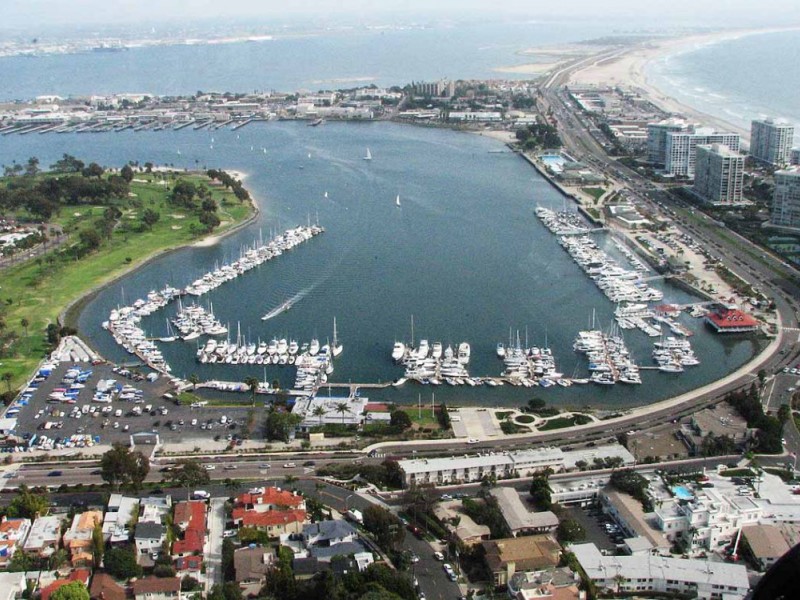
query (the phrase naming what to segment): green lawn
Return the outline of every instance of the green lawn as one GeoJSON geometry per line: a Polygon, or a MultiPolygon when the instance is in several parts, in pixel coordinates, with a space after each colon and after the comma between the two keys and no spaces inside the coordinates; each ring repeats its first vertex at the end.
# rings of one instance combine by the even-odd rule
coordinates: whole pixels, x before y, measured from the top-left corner
{"type": "MultiPolygon", "coordinates": [[[[192,224],[199,228],[198,218],[167,203],[167,186],[153,182],[154,177],[137,174],[137,178],[147,178],[148,182],[131,182],[132,198],[119,208],[124,212],[121,221],[134,222],[147,207],[161,215],[151,230],[138,233],[116,231],[98,250],[78,261],[70,262],[57,258],[55,250],[40,258],[0,271],[0,299],[7,332],[14,332],[20,337],[13,345],[11,356],[0,358],[0,372],[12,374],[11,389],[21,386],[47,351],[45,332],[47,325],[56,322],[61,312],[73,302],[91,290],[111,281],[160,252],[179,247],[200,239],[200,234],[192,231],[192,224]],[[21,324],[23,318],[29,322],[27,336],[21,324]]],[[[213,185],[210,190],[219,207],[218,214],[223,223],[214,232],[214,236],[225,231],[252,214],[252,206],[248,203],[242,204],[229,192],[213,185]]],[[[65,206],[52,221],[61,225],[70,237],[66,244],[73,244],[78,232],[91,223],[92,215],[96,217],[102,214],[104,206],[65,206]]],[[[210,180],[202,174],[180,174],[180,178],[199,184],[210,180]]]]}
{"type": "Polygon", "coordinates": [[[407,413],[413,423],[415,424],[420,428],[425,428],[440,429],[439,421],[432,413],[430,405],[426,405],[423,404],[420,412],[417,407],[399,406],[397,408],[407,413]]]}
{"type": "Polygon", "coordinates": [[[585,188],[581,188],[582,192],[592,197],[596,201],[600,199],[606,192],[605,188],[593,187],[587,187],[585,188]]]}

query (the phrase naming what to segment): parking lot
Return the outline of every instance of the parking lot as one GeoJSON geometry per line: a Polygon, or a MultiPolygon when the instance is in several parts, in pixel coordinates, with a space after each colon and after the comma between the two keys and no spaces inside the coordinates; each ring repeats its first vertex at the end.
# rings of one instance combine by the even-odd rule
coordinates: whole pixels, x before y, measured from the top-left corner
{"type": "Polygon", "coordinates": [[[616,545],[622,543],[622,535],[617,528],[616,531],[611,519],[602,513],[601,509],[597,506],[591,506],[583,508],[576,506],[571,506],[566,508],[567,515],[574,519],[583,526],[586,532],[586,542],[594,543],[601,551],[605,551],[613,553],[616,549],[616,545]]]}
{"type": "MultiPolygon", "coordinates": [[[[239,433],[248,421],[252,408],[248,406],[236,407],[221,407],[177,405],[175,399],[168,396],[170,388],[165,377],[150,381],[126,369],[117,368],[110,364],[62,363],[55,367],[50,375],[24,394],[26,404],[15,406],[9,414],[18,420],[16,431],[18,436],[35,437],[32,443],[46,450],[63,447],[83,447],[85,438],[90,436],[92,444],[129,443],[131,434],[156,432],[162,442],[175,443],[233,437],[239,433]],[[65,381],[64,377],[71,368],[84,374],[79,380],[65,381]]],[[[257,411],[253,429],[260,430],[262,409],[257,411]]],[[[245,405],[250,397],[242,395],[241,399],[245,405]]]]}

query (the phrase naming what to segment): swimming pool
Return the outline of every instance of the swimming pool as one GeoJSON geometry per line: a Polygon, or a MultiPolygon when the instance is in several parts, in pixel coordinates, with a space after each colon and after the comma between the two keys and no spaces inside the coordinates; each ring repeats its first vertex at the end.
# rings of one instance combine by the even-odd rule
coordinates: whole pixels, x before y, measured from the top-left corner
{"type": "Polygon", "coordinates": [[[694,496],[691,491],[687,488],[683,486],[674,486],[670,489],[678,500],[693,500],[694,496]]]}

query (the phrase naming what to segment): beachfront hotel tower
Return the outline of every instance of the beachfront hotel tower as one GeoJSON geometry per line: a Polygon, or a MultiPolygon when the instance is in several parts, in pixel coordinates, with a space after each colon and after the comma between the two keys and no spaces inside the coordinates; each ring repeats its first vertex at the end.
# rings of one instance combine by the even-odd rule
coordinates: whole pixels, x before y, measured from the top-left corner
{"type": "Polygon", "coordinates": [[[794,126],[788,123],[771,119],[752,120],[751,129],[750,154],[756,160],[770,165],[781,166],[789,164],[792,150],[794,133],[794,126]]]}
{"type": "Polygon", "coordinates": [[[647,159],[649,163],[657,167],[664,168],[666,157],[667,133],[690,131],[690,124],[680,119],[671,118],[655,123],[651,123],[647,125],[647,159]]]}
{"type": "Polygon", "coordinates": [[[707,202],[717,205],[734,205],[742,202],[743,177],[745,158],[725,145],[719,144],[699,145],[696,149],[696,156],[694,192],[707,202]]]}
{"type": "Polygon", "coordinates": [[[718,144],[726,146],[730,151],[736,153],[740,148],[740,136],[735,133],[718,133],[709,128],[699,128],[692,132],[667,132],[664,172],[669,175],[691,179],[695,178],[695,172],[697,152],[697,147],[701,145],[711,145],[718,144]]]}
{"type": "Polygon", "coordinates": [[[788,169],[777,171],[774,175],[775,184],[771,220],[773,226],[800,229],[800,167],[793,167],[788,169]]]}

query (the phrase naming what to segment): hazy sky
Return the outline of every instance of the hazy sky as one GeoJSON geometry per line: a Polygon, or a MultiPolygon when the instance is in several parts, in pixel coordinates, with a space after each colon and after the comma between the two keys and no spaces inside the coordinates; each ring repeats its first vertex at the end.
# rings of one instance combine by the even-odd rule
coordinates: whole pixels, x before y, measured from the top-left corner
{"type": "Polygon", "coordinates": [[[463,16],[517,14],[541,18],[565,16],[576,17],[606,17],[610,21],[632,15],[651,19],[654,28],[665,22],[680,22],[702,26],[762,24],[768,22],[787,25],[800,23],[800,3],[796,0],[672,0],[657,2],[642,0],[568,0],[564,2],[549,0],[506,0],[496,3],[485,0],[0,0],[2,4],[2,26],[34,32],[42,26],[172,21],[180,19],[259,17],[266,19],[303,15],[354,17],[373,20],[383,16],[426,15],[438,18],[450,16],[456,19],[463,16]]]}

